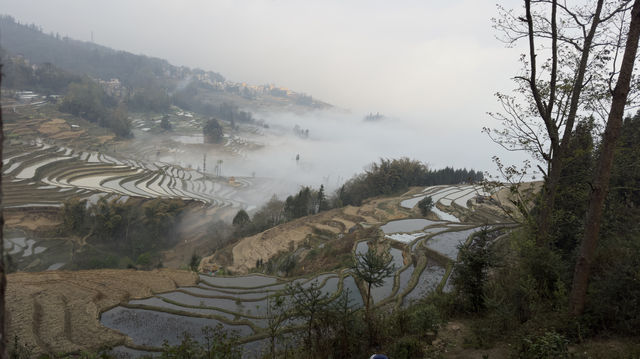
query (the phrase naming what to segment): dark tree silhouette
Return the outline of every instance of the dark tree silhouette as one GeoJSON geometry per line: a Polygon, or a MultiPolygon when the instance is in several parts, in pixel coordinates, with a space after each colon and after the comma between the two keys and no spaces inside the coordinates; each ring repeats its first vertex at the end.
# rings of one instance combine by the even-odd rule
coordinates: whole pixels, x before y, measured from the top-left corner
{"type": "Polygon", "coordinates": [[[205,142],[210,143],[220,143],[223,138],[223,129],[218,120],[212,118],[208,120],[203,128],[203,133],[205,140],[205,142]]]}
{"type": "Polygon", "coordinates": [[[605,199],[608,191],[617,140],[620,135],[625,106],[630,89],[630,85],[640,36],[640,0],[635,0],[633,6],[626,44],[620,71],[616,85],[612,92],[612,100],[603,140],[601,146],[601,152],[595,169],[589,206],[585,222],[585,234],[581,244],[574,272],[573,283],[570,298],[571,312],[575,315],[580,315],[584,308],[591,266],[598,241],[605,199]]]}

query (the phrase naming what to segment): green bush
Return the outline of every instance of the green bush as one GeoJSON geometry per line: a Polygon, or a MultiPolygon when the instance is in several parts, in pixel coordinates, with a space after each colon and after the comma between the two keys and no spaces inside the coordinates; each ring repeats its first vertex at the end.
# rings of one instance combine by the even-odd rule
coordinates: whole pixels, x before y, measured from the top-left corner
{"type": "Polygon", "coordinates": [[[204,337],[204,343],[197,342],[186,333],[183,334],[183,338],[180,344],[172,346],[165,341],[163,346],[160,358],[165,359],[236,359],[241,358],[242,351],[238,341],[239,336],[236,331],[227,332],[220,323],[215,327],[211,327],[207,326],[201,329],[204,337]]]}
{"type": "Polygon", "coordinates": [[[410,326],[413,332],[424,333],[430,332],[437,333],[441,321],[439,313],[435,305],[431,304],[420,304],[413,310],[410,316],[410,326]]]}
{"type": "Polygon", "coordinates": [[[426,216],[432,209],[434,205],[432,198],[430,196],[426,196],[426,197],[419,201],[418,204],[418,208],[420,209],[422,216],[426,216]]]}
{"type": "Polygon", "coordinates": [[[424,344],[418,339],[413,337],[404,337],[396,341],[391,347],[389,354],[390,357],[396,359],[406,359],[419,358],[423,357],[423,348],[424,344]]]}
{"type": "Polygon", "coordinates": [[[640,236],[631,236],[627,238],[614,240],[610,238],[605,248],[600,250],[601,258],[600,264],[594,268],[593,276],[590,282],[587,303],[582,321],[590,329],[594,332],[613,332],[625,335],[636,335],[640,326],[640,255],[640,236]]]}
{"type": "Polygon", "coordinates": [[[476,234],[468,246],[462,243],[458,246],[459,250],[459,259],[455,266],[452,279],[457,293],[460,307],[464,311],[477,313],[482,312],[486,309],[485,296],[489,270],[496,265],[497,260],[487,230],[483,230],[476,234]]]}
{"type": "Polygon", "coordinates": [[[189,266],[190,270],[196,272],[198,271],[198,267],[200,263],[201,259],[198,255],[194,252],[191,257],[189,264],[189,266]]]}
{"type": "Polygon", "coordinates": [[[152,258],[151,253],[147,252],[146,252],[139,255],[136,261],[136,264],[143,267],[147,267],[151,265],[151,260],[152,258]]]}
{"type": "Polygon", "coordinates": [[[540,336],[534,336],[526,337],[521,341],[518,354],[519,358],[526,359],[542,359],[569,358],[568,347],[568,340],[562,335],[554,331],[549,331],[540,336]]]}

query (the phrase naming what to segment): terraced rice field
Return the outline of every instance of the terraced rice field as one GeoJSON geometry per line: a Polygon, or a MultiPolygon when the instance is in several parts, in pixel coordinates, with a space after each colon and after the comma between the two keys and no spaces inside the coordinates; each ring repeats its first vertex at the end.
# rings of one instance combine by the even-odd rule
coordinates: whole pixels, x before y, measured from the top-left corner
{"type": "Polygon", "coordinates": [[[453,222],[457,222],[460,220],[446,212],[439,209],[438,206],[448,207],[457,206],[463,209],[469,209],[468,202],[479,196],[490,196],[491,193],[486,192],[482,186],[476,185],[458,185],[456,186],[434,186],[425,188],[422,193],[414,195],[413,197],[402,201],[400,205],[405,208],[410,209],[414,208],[418,202],[428,196],[432,198],[434,205],[433,211],[437,214],[440,219],[453,222]]]}
{"type": "MultiPolygon", "coordinates": [[[[342,292],[348,290],[353,305],[359,307],[363,306],[363,301],[353,277],[342,271],[323,274],[309,278],[301,278],[293,280],[282,280],[278,278],[260,275],[252,275],[240,277],[214,277],[201,274],[198,285],[189,287],[180,287],[173,291],[159,294],[145,299],[132,300],[126,304],[112,308],[101,315],[101,324],[127,335],[131,340],[126,347],[130,349],[141,349],[147,351],[157,350],[166,338],[170,344],[178,344],[184,331],[196,339],[202,339],[201,328],[205,326],[214,327],[220,323],[227,330],[234,331],[241,336],[246,350],[253,350],[265,338],[269,317],[269,302],[276,295],[286,295],[286,286],[298,283],[304,288],[316,283],[329,301],[335,299],[342,292]]],[[[295,321],[289,321],[291,327],[300,324],[295,321]]]]}
{"type": "Polygon", "coordinates": [[[18,268],[33,271],[43,271],[59,269],[63,266],[70,260],[72,244],[68,242],[51,239],[47,239],[43,240],[31,237],[24,231],[17,229],[5,229],[4,234],[4,251],[10,258],[12,268],[18,268]]]}
{"type": "MultiPolygon", "coordinates": [[[[330,298],[336,298],[348,289],[354,307],[363,308],[366,286],[357,284],[348,268],[340,271],[320,274],[309,278],[287,279],[254,274],[240,277],[219,277],[201,274],[197,286],[180,287],[173,291],[140,300],[134,300],[103,313],[101,319],[103,325],[126,334],[132,339],[126,346],[117,350],[122,351],[138,349],[157,350],[164,338],[175,344],[180,331],[186,331],[198,338],[197,329],[204,325],[214,325],[220,322],[225,328],[236,331],[243,339],[245,354],[259,352],[264,340],[269,319],[268,302],[274,295],[285,295],[286,285],[297,283],[307,286],[314,282],[319,283],[323,292],[330,298]],[[146,329],[142,324],[147,321],[154,321],[153,325],[146,329]]],[[[381,286],[372,288],[371,296],[374,305],[387,305],[404,306],[436,290],[444,288],[450,275],[452,265],[457,260],[457,245],[466,243],[473,234],[485,227],[483,223],[454,223],[444,220],[437,221],[417,218],[390,221],[380,226],[390,255],[395,267],[393,275],[387,278],[381,286]]],[[[469,186],[438,186],[425,189],[424,194],[433,193],[444,209],[451,206],[462,206],[463,201],[470,201],[477,193],[477,188],[469,186]]],[[[361,255],[369,249],[368,240],[362,240],[353,245],[353,255],[361,255]]],[[[408,202],[402,201],[399,207],[406,207],[408,202]]]]}
{"type": "Polygon", "coordinates": [[[89,152],[50,145],[36,140],[26,143],[14,143],[5,150],[3,177],[3,201],[6,208],[43,205],[58,206],[65,200],[74,197],[80,199],[88,199],[97,194],[106,194],[115,198],[124,198],[131,196],[146,198],[176,198],[199,201],[209,205],[222,206],[248,207],[249,203],[234,198],[235,194],[252,185],[252,180],[244,178],[236,178],[231,183],[227,179],[207,175],[195,170],[163,162],[145,162],[124,156],[108,155],[96,152],[89,152]]]}

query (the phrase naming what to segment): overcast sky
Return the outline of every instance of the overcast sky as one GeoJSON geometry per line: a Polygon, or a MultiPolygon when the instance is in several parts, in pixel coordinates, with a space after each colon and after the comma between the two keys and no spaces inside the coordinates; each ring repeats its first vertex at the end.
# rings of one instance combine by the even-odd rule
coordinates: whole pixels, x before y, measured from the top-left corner
{"type": "MultiPolygon", "coordinates": [[[[185,0],[177,1],[135,0],[0,0],[0,12],[12,15],[20,22],[38,24],[47,32],[52,31],[81,40],[89,40],[93,30],[95,42],[112,48],[168,59],[171,63],[216,71],[233,81],[257,84],[273,83],[304,93],[359,114],[372,111],[403,119],[424,131],[435,128],[465,139],[475,138],[473,145],[483,154],[482,167],[488,170],[490,156],[500,150],[479,132],[483,126],[496,125],[485,112],[496,110],[495,91],[509,91],[513,86],[510,77],[517,73],[519,50],[507,48],[494,37],[491,20],[497,13],[495,2],[487,0],[399,0],[389,1],[367,0],[357,1],[335,0],[310,1],[288,0],[185,0]]],[[[455,165],[468,166],[479,161],[480,153],[474,153],[455,165]]],[[[520,6],[520,1],[504,0],[506,7],[520,6]]]]}

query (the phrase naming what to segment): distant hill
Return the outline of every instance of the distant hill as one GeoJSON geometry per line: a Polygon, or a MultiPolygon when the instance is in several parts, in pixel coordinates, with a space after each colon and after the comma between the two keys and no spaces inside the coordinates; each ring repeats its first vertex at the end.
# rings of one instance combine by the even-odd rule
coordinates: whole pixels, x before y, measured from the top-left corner
{"type": "Polygon", "coordinates": [[[257,108],[259,103],[263,106],[272,106],[293,105],[313,108],[330,106],[307,95],[271,85],[254,86],[227,81],[222,75],[216,72],[173,65],[162,59],[116,50],[90,42],[75,40],[55,33],[45,34],[39,26],[21,24],[11,16],[4,15],[0,17],[0,45],[6,52],[8,56],[22,58],[31,64],[52,66],[79,75],[87,75],[95,79],[106,81],[117,78],[126,90],[122,93],[131,97],[137,93],[147,97],[149,93],[161,89],[166,96],[176,96],[180,106],[200,112],[228,102],[243,108],[257,108]]]}
{"type": "MultiPolygon", "coordinates": [[[[178,80],[192,74],[189,69],[176,67],[161,59],[140,55],[136,55],[123,51],[117,51],[94,43],[75,40],[55,34],[46,34],[37,25],[22,25],[10,16],[0,16],[0,45],[10,53],[16,55],[21,55],[32,63],[37,64],[50,63],[65,70],[105,80],[117,78],[126,85],[132,87],[137,87],[152,81],[161,81],[167,88],[173,80],[178,80]]],[[[207,76],[217,81],[224,82],[224,77],[214,72],[206,72],[207,76]]],[[[204,71],[194,71],[200,73],[204,71]]]]}

